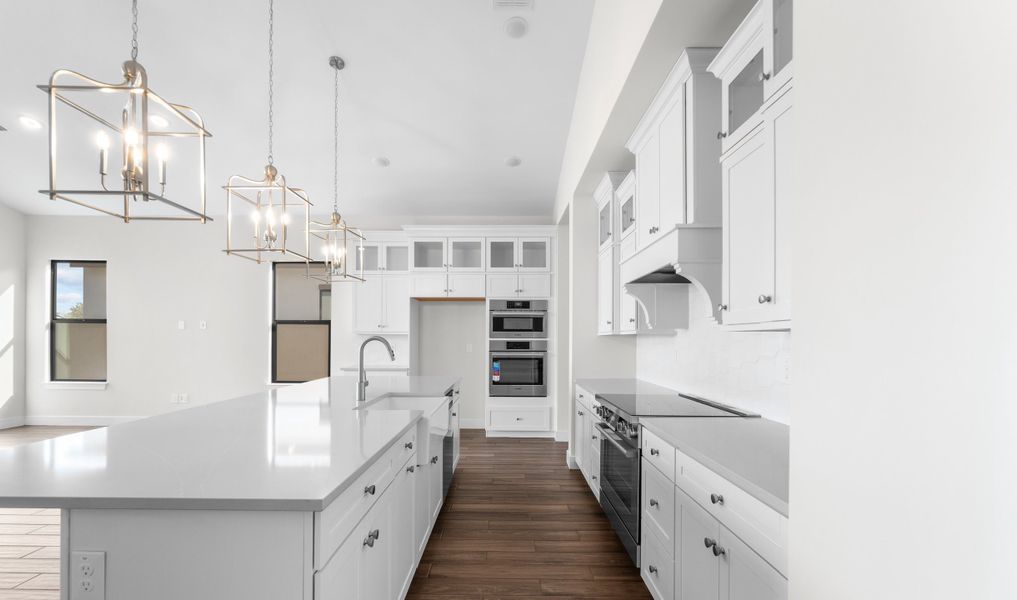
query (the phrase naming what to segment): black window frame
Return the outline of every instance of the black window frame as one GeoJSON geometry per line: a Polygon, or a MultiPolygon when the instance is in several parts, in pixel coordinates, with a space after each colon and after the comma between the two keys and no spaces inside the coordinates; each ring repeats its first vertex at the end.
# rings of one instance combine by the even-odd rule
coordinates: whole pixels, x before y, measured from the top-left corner
{"type": "Polygon", "coordinates": [[[87,324],[92,323],[96,324],[100,323],[107,326],[106,331],[108,341],[108,318],[98,319],[72,319],[57,317],[56,303],[57,293],[57,264],[61,263],[90,264],[95,265],[100,264],[108,268],[108,261],[102,260],[55,259],[50,261],[50,306],[49,321],[50,325],[49,344],[49,370],[50,382],[57,383],[108,383],[108,345],[107,349],[107,374],[103,379],[77,379],[57,378],[56,371],[56,324],[61,323],[87,324]]]}
{"type": "MultiPolygon", "coordinates": [[[[277,379],[277,325],[326,325],[328,333],[326,378],[331,376],[331,320],[278,320],[276,315],[277,279],[276,267],[281,264],[286,265],[303,265],[303,261],[276,261],[272,263],[271,312],[272,321],[271,326],[271,369],[270,376],[272,384],[293,384],[304,383],[304,381],[286,381],[277,379]]],[[[310,261],[307,265],[325,266],[324,261],[310,261]]],[[[320,316],[320,289],[319,292],[319,318],[320,316]]]]}

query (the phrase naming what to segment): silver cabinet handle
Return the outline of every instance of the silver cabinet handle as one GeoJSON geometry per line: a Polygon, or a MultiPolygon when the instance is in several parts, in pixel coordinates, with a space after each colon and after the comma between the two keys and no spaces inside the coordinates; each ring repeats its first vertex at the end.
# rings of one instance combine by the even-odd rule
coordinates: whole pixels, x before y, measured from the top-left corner
{"type": "Polygon", "coordinates": [[[717,543],[716,540],[706,537],[708,538],[704,538],[704,544],[707,549],[714,547],[717,543]]]}
{"type": "Polygon", "coordinates": [[[457,412],[456,412],[454,412],[450,414],[454,417],[459,415],[458,414],[457,412]]]}
{"type": "Polygon", "coordinates": [[[648,573],[656,575],[658,572],[658,568],[652,565],[648,565],[648,573]]]}
{"type": "Polygon", "coordinates": [[[521,417],[516,417],[515,420],[517,421],[521,421],[524,419],[521,417]]]}
{"type": "Polygon", "coordinates": [[[368,486],[365,486],[364,491],[365,494],[374,495],[376,492],[376,485],[372,484],[368,486]]]}
{"type": "Polygon", "coordinates": [[[611,325],[612,323],[612,321],[606,321],[607,326],[608,325],[611,325]]]}
{"type": "Polygon", "coordinates": [[[711,503],[716,505],[717,504],[724,505],[724,498],[722,494],[711,493],[710,498],[711,503]]]}
{"type": "Polygon", "coordinates": [[[721,545],[715,544],[712,549],[714,556],[718,557],[726,555],[726,551],[721,545]]]}
{"type": "Polygon", "coordinates": [[[439,458],[436,454],[435,456],[432,456],[430,460],[431,464],[435,464],[438,462],[439,458]]]}
{"type": "Polygon", "coordinates": [[[651,507],[655,507],[659,508],[659,502],[655,499],[650,499],[649,504],[651,507]]]}
{"type": "Polygon", "coordinates": [[[376,529],[369,532],[368,536],[364,540],[362,545],[374,548],[373,547],[375,541],[379,539],[380,531],[376,529]]]}
{"type": "Polygon", "coordinates": [[[405,442],[404,447],[406,449],[413,449],[413,442],[411,441],[406,443],[405,442]]]}
{"type": "Polygon", "coordinates": [[[720,311],[724,311],[728,310],[728,305],[722,303],[717,305],[717,310],[720,311]]]}
{"type": "Polygon", "coordinates": [[[758,298],[758,302],[761,304],[769,303],[772,302],[772,296],[768,295],[760,295],[758,298]]]}
{"type": "MultiPolygon", "coordinates": [[[[580,416],[584,416],[585,413],[582,411],[577,411],[577,414],[580,416]]],[[[582,397],[581,395],[580,397],[582,397]]]]}
{"type": "Polygon", "coordinates": [[[627,321],[630,323],[635,323],[636,321],[636,319],[635,318],[631,318],[627,321]]]}
{"type": "Polygon", "coordinates": [[[406,468],[406,471],[410,473],[414,473],[416,468],[415,465],[411,465],[406,468]]]}
{"type": "Polygon", "coordinates": [[[717,139],[720,140],[726,138],[728,134],[726,132],[720,131],[717,134],[717,139]]]}
{"type": "Polygon", "coordinates": [[[592,475],[592,480],[596,481],[597,480],[597,476],[596,475],[592,475]]]}
{"type": "Polygon", "coordinates": [[[760,73],[758,77],[758,81],[761,82],[769,80],[771,78],[771,74],[763,72],[760,72],[760,73]]]}
{"type": "Polygon", "coordinates": [[[650,452],[651,456],[658,456],[660,453],[658,449],[652,448],[651,447],[650,452]]]}
{"type": "Polygon", "coordinates": [[[590,439],[595,440],[599,440],[599,437],[595,435],[594,435],[590,437],[592,438],[590,439]]]}

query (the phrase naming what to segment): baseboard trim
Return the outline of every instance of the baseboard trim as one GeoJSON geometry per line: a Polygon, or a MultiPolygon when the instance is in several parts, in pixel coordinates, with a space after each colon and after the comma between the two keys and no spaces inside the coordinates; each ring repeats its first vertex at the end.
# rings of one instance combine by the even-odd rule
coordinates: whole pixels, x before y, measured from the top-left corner
{"type": "Polygon", "coordinates": [[[557,431],[555,435],[555,442],[570,442],[570,431],[557,431]]]}
{"type": "Polygon", "coordinates": [[[56,416],[30,415],[25,418],[24,425],[39,426],[109,426],[128,422],[144,418],[140,416],[56,416]]]}
{"type": "Polygon", "coordinates": [[[460,418],[460,429],[485,429],[485,423],[483,418],[460,418]]]}
{"type": "Polygon", "coordinates": [[[497,430],[487,429],[486,432],[487,437],[525,438],[548,438],[553,439],[555,436],[555,432],[549,431],[517,431],[497,430]]]}
{"type": "Polygon", "coordinates": [[[25,418],[20,416],[15,417],[8,417],[0,419],[0,430],[11,428],[18,427],[25,425],[25,418]]]}

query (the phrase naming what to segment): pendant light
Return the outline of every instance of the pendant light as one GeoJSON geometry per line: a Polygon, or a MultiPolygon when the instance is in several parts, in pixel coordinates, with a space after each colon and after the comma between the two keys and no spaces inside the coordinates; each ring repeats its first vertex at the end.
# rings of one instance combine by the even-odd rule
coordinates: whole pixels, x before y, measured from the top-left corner
{"type": "Polygon", "coordinates": [[[333,204],[330,220],[326,223],[312,221],[311,235],[315,237],[317,242],[321,242],[324,267],[323,271],[310,271],[310,277],[327,283],[364,282],[362,253],[364,237],[359,229],[349,226],[342,217],[338,208],[339,130],[339,73],[345,66],[343,59],[337,56],[331,56],[328,63],[334,71],[334,117],[333,204]],[[349,261],[352,256],[355,263],[350,269],[349,261]]]}
{"type": "Polygon", "coordinates": [[[273,36],[274,30],[274,0],[269,0],[268,77],[268,151],[267,164],[260,179],[253,179],[238,175],[231,176],[225,186],[226,202],[227,235],[225,252],[260,263],[268,261],[273,256],[292,256],[309,263],[310,199],[305,191],[290,186],[274,165],[273,146],[274,114],[273,110],[274,60],[273,36]],[[241,241],[235,241],[234,227],[241,230],[246,229],[249,235],[241,237],[241,241]],[[295,224],[298,230],[291,241],[291,229],[295,224]]]}
{"type": "Polygon", "coordinates": [[[205,138],[211,137],[198,113],[189,107],[167,101],[149,88],[147,72],[138,61],[138,0],[132,0],[132,38],[130,59],[122,64],[123,82],[107,83],[67,69],[59,69],[52,74],[49,84],[37,86],[49,95],[49,189],[40,190],[52,200],[64,200],[129,222],[133,220],[170,220],[207,222],[212,219],[205,214],[205,138]],[[98,169],[90,165],[61,172],[58,168],[58,150],[92,154],[90,137],[98,147],[98,169]],[[185,176],[171,184],[166,175],[171,154],[196,157],[196,163],[178,161],[185,176]],[[198,198],[198,207],[187,206],[181,197],[198,198]],[[62,116],[66,106],[70,108],[67,122],[62,116]],[[110,173],[110,162],[120,167],[110,173]],[[73,133],[60,136],[61,129],[73,133]],[[83,136],[81,131],[96,130],[83,136]]]}

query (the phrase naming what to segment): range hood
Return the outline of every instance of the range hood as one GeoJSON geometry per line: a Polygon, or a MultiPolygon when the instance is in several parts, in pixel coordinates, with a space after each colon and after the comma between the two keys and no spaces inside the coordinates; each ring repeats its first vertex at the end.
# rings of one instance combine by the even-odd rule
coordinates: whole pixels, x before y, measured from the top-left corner
{"type": "Polygon", "coordinates": [[[707,296],[707,309],[704,314],[691,316],[711,319],[718,323],[720,319],[718,304],[721,297],[723,229],[718,225],[679,224],[658,236],[654,241],[622,262],[619,269],[624,291],[635,299],[642,309],[645,329],[680,329],[688,327],[689,313],[689,286],[694,287],[707,296]]]}

